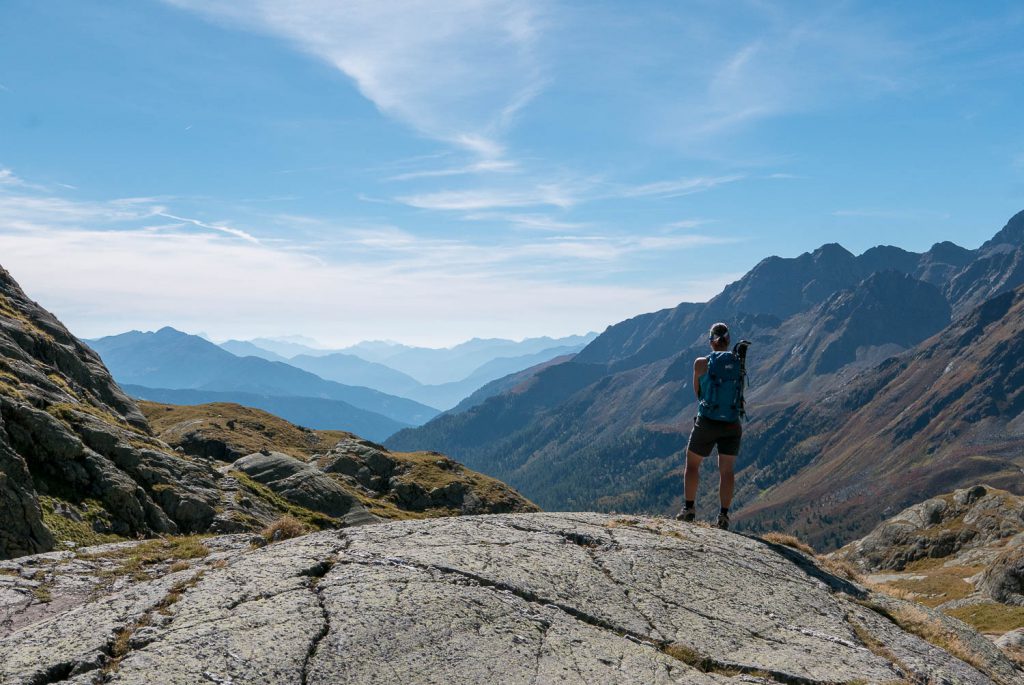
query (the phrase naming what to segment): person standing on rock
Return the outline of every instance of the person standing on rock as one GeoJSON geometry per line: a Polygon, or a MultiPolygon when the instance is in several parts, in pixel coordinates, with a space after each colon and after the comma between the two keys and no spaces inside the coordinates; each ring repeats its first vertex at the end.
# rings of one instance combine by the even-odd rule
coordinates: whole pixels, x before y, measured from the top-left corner
{"type": "Polygon", "coordinates": [[[733,495],[735,462],[740,450],[742,435],[742,420],[745,416],[743,394],[745,379],[745,354],[749,342],[741,341],[733,351],[729,351],[730,335],[728,326],[724,323],[715,323],[710,329],[709,340],[712,351],[708,356],[694,360],[693,386],[698,402],[698,412],[688,441],[684,482],[685,506],[676,518],[683,521],[693,521],[695,517],[695,503],[699,480],[699,471],[702,460],[710,455],[717,445],[720,476],[719,490],[721,507],[717,522],[719,528],[729,529],[729,509],[733,495]]]}

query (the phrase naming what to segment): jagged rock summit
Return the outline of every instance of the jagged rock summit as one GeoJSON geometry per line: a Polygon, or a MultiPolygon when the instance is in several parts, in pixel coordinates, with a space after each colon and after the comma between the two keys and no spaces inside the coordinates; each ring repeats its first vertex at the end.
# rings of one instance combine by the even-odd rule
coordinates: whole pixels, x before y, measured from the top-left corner
{"type": "MultiPolygon", "coordinates": [[[[720,530],[658,519],[591,514],[512,514],[398,522],[317,533],[251,550],[245,538],[225,552],[225,538],[218,538],[219,552],[160,578],[132,585],[11,631],[0,627],[0,681],[7,683],[309,683],[454,683],[697,684],[760,683],[1020,683],[1024,674],[992,644],[961,623],[920,606],[876,594],[821,569],[812,558],[790,548],[720,530]],[[947,645],[944,649],[899,626],[927,626],[917,631],[947,645]]],[[[23,559],[1,565],[23,577],[53,560],[23,559]]],[[[81,562],[70,558],[63,566],[81,568],[81,562]]]]}

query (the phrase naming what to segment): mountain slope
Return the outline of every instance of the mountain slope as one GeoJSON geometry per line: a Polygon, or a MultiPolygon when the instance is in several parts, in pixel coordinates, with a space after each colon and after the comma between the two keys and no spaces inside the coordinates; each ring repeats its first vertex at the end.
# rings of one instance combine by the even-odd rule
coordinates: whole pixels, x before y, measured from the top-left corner
{"type": "Polygon", "coordinates": [[[288,360],[291,365],[315,374],[325,379],[352,385],[364,386],[391,394],[408,397],[410,391],[422,385],[410,376],[385,365],[367,361],[355,355],[340,353],[332,353],[320,356],[298,355],[288,360]]]}
{"type": "MultiPolygon", "coordinates": [[[[489,382],[547,361],[553,358],[576,352],[582,348],[581,344],[548,348],[529,354],[512,357],[499,357],[491,359],[475,369],[463,379],[439,384],[423,384],[408,375],[395,370],[383,364],[366,361],[354,355],[337,353],[315,357],[306,355],[300,355],[292,358],[289,363],[326,379],[345,383],[365,386],[410,399],[444,410],[452,407],[489,382]]],[[[439,364],[448,363],[442,359],[438,359],[439,364]]],[[[435,354],[446,351],[434,349],[435,354]]]]}
{"type": "Polygon", "coordinates": [[[350,431],[372,440],[383,440],[398,431],[409,426],[379,414],[363,410],[342,401],[319,398],[280,396],[240,392],[222,392],[203,390],[177,390],[162,388],[152,388],[125,384],[122,389],[136,399],[179,405],[196,405],[212,403],[234,403],[264,410],[291,422],[316,429],[350,431]]]}
{"type": "Polygon", "coordinates": [[[253,356],[276,362],[288,362],[288,358],[282,356],[274,352],[262,348],[248,341],[234,340],[228,340],[217,345],[238,357],[253,356]]]}
{"type": "MultiPolygon", "coordinates": [[[[638,355],[606,364],[580,364],[581,353],[570,362],[537,370],[526,381],[463,412],[445,414],[419,428],[403,430],[388,439],[387,445],[403,449],[418,447],[444,451],[521,489],[546,509],[610,509],[622,511],[667,511],[675,506],[681,490],[676,470],[695,409],[691,383],[693,359],[707,348],[695,341],[673,356],[633,366],[638,355]]],[[[756,342],[751,357],[751,375],[757,384],[750,394],[753,402],[782,395],[795,399],[820,388],[843,383],[851,371],[868,366],[882,354],[898,352],[940,329],[949,320],[949,307],[936,287],[892,271],[873,275],[859,285],[837,293],[810,312],[797,315],[773,327],[769,317],[739,317],[733,331],[756,342]],[[912,318],[905,315],[908,308],[916,312],[912,318]]]]}
{"type": "Polygon", "coordinates": [[[377,413],[402,423],[416,425],[436,415],[438,411],[408,399],[388,395],[372,389],[340,384],[283,363],[269,361],[256,357],[238,357],[201,338],[166,327],[156,332],[146,333],[135,331],[88,342],[100,354],[118,382],[154,388],[184,389],[243,392],[283,396],[316,397],[343,401],[361,409],[377,413]]]}
{"type": "Polygon", "coordinates": [[[28,298],[7,272],[0,267],[0,497],[0,558],[48,550],[60,539],[98,541],[107,536],[133,536],[208,530],[234,510],[234,503],[223,499],[216,486],[221,475],[209,466],[183,459],[150,434],[147,422],[134,403],[119,389],[96,354],[76,339],[54,317],[28,298]]]}
{"type": "MultiPolygon", "coordinates": [[[[366,349],[356,346],[349,350],[341,350],[358,356],[369,354],[368,359],[381,363],[414,377],[424,385],[438,385],[462,381],[492,360],[504,357],[522,357],[561,347],[580,348],[595,338],[596,334],[572,336],[556,339],[548,337],[529,338],[519,341],[500,339],[473,339],[452,347],[439,349],[410,347],[398,345],[392,346],[389,352],[383,353],[389,348],[379,346],[366,349]]],[[[528,361],[520,369],[530,365],[528,361]]]]}
{"type": "MultiPolygon", "coordinates": [[[[884,510],[895,511],[928,496],[981,480],[1014,491],[1024,490],[1020,475],[1024,462],[1024,340],[1024,288],[995,297],[920,345],[911,353],[864,373],[851,390],[866,389],[854,404],[807,402],[789,410],[790,442],[812,443],[807,467],[765,493],[741,512],[740,518],[756,528],[788,521],[790,529],[819,544],[830,522],[840,522],[845,535],[862,533],[879,521],[884,510]]],[[[777,423],[767,430],[779,430],[777,423]]]]}

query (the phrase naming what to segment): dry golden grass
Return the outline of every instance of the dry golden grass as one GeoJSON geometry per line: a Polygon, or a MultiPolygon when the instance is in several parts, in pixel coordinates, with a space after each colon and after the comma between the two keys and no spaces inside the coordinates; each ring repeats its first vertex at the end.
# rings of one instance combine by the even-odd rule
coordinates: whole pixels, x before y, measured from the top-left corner
{"type": "Polygon", "coordinates": [[[981,632],[993,634],[1001,634],[1024,626],[1024,607],[1010,606],[993,602],[946,610],[945,613],[969,624],[981,632]]]}
{"type": "Polygon", "coordinates": [[[172,446],[178,446],[186,434],[197,434],[208,439],[221,441],[240,454],[250,454],[266,448],[281,452],[306,461],[314,454],[325,452],[341,440],[353,436],[345,431],[308,429],[295,425],[268,412],[232,403],[216,403],[188,406],[172,405],[139,400],[138,405],[158,437],[172,446]]]}
{"type": "Polygon", "coordinates": [[[206,557],[210,551],[203,543],[201,536],[183,536],[153,539],[128,547],[97,553],[84,553],[78,557],[84,560],[117,560],[121,563],[111,570],[104,573],[109,576],[128,576],[137,580],[144,580],[152,577],[156,566],[165,563],[173,564],[182,560],[206,557]]]}
{"type": "Polygon", "coordinates": [[[903,603],[890,610],[889,615],[901,628],[916,635],[978,669],[984,673],[988,673],[986,660],[964,643],[957,633],[943,624],[940,619],[932,616],[922,609],[907,603],[903,603]]]}
{"type": "Polygon", "coordinates": [[[848,616],[848,622],[857,638],[873,653],[891,663],[904,674],[911,672],[902,661],[883,643],[872,634],[858,621],[848,616]]]}
{"type": "Polygon", "coordinates": [[[1020,666],[1024,667],[1024,649],[1010,647],[1012,648],[1004,648],[1002,651],[1009,659],[1020,666]]]}
{"type": "Polygon", "coordinates": [[[939,567],[908,574],[907,577],[889,581],[885,585],[908,592],[917,601],[928,606],[934,607],[946,602],[967,597],[975,591],[974,586],[965,579],[978,573],[981,569],[976,567],[939,567]]]}
{"type": "Polygon", "coordinates": [[[284,515],[270,524],[261,531],[261,536],[269,543],[297,537],[304,535],[312,531],[310,528],[300,520],[290,515],[284,515]]]}
{"type": "Polygon", "coordinates": [[[818,566],[828,572],[834,575],[859,584],[864,584],[864,579],[860,572],[851,562],[840,558],[822,555],[819,555],[814,557],[818,566]]]}
{"type": "Polygon", "coordinates": [[[692,667],[705,672],[709,671],[713,667],[713,663],[706,657],[683,643],[676,642],[666,646],[661,650],[667,655],[692,667]]]}
{"type": "Polygon", "coordinates": [[[772,532],[761,535],[761,539],[769,543],[787,546],[796,549],[809,555],[814,556],[815,552],[812,547],[792,535],[776,532],[772,532]]]}

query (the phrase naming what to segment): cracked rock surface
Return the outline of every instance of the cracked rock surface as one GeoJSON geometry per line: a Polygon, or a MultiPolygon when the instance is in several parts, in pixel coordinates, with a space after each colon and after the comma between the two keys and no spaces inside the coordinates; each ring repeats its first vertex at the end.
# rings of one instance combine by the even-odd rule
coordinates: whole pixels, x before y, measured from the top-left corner
{"type": "Polygon", "coordinates": [[[985,640],[951,618],[946,626],[968,650],[971,664],[903,629],[891,619],[905,602],[875,597],[863,588],[826,573],[799,552],[732,533],[659,519],[589,514],[511,514],[399,522],[317,533],[253,550],[240,547],[221,556],[223,563],[189,569],[128,587],[13,630],[0,630],[0,682],[5,683],[385,683],[580,683],[849,683],[853,682],[1020,683],[1024,674],[985,640]]]}

